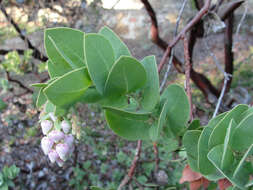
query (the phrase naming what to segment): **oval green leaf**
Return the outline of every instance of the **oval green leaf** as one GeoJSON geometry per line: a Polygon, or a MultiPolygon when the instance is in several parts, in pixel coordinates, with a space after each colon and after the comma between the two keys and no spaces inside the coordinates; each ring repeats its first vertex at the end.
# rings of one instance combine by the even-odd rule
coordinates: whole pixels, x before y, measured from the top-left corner
{"type": "Polygon", "coordinates": [[[176,84],[172,84],[167,87],[163,93],[161,99],[162,103],[163,103],[168,100],[169,108],[167,114],[167,125],[176,136],[180,134],[184,129],[189,119],[190,107],[187,95],[182,87],[176,84]]]}
{"type": "Polygon", "coordinates": [[[99,32],[101,34],[108,40],[109,40],[111,44],[114,51],[115,56],[115,60],[117,60],[120,56],[124,55],[129,56],[131,56],[131,54],[129,50],[122,40],[109,28],[105,26],[106,27],[101,28],[99,32]]]}
{"type": "Polygon", "coordinates": [[[87,88],[92,84],[89,78],[88,73],[86,68],[80,68],[67,73],[57,79],[44,89],[43,93],[44,92],[48,100],[49,100],[54,104],[61,107],[64,106],[68,105],[74,102],[80,98],[84,93],[87,88]]]}
{"type": "Polygon", "coordinates": [[[145,57],[141,62],[144,67],[146,71],[147,77],[147,81],[145,87],[144,85],[143,94],[143,99],[141,100],[141,104],[144,110],[150,111],[153,110],[158,102],[160,97],[159,86],[159,78],[155,56],[147,56],[149,57],[145,57]]]}
{"type": "Polygon", "coordinates": [[[133,58],[128,56],[121,56],[116,62],[111,69],[105,84],[105,91],[104,91],[106,95],[118,94],[121,95],[123,94],[127,94],[136,90],[144,86],[146,82],[146,73],[145,69],[140,62],[133,58]]]}
{"type": "Polygon", "coordinates": [[[232,149],[238,151],[242,152],[243,151],[247,150],[250,145],[253,144],[253,126],[252,128],[253,120],[253,113],[252,113],[249,115],[240,122],[236,128],[232,139],[232,149]]]}
{"type": "Polygon", "coordinates": [[[207,156],[208,152],[208,140],[214,127],[216,126],[218,122],[222,120],[227,113],[223,113],[210,120],[207,126],[205,126],[200,136],[198,143],[198,166],[200,173],[202,173],[204,175],[208,175],[214,173],[215,173],[215,168],[212,163],[208,160],[207,156]]]}
{"type": "Polygon", "coordinates": [[[85,55],[88,71],[92,80],[95,85],[98,92],[102,94],[103,94],[105,83],[112,66],[114,63],[115,59],[113,49],[109,41],[103,36],[99,34],[88,34],[86,35],[85,36],[85,55]]]}
{"type": "Polygon", "coordinates": [[[199,172],[198,167],[198,161],[197,163],[198,157],[198,144],[199,138],[201,134],[201,131],[199,130],[189,130],[191,131],[187,131],[183,137],[183,139],[182,141],[187,153],[187,159],[190,166],[193,171],[198,172],[199,172]]]}
{"type": "Polygon", "coordinates": [[[83,51],[84,38],[85,34],[81,31],[69,28],[60,27],[58,28],[54,28],[46,29],[44,38],[45,42],[45,48],[48,56],[56,66],[58,68],[61,70],[65,70],[69,71],[70,68],[74,69],[79,68],[85,66],[84,57],[84,49],[83,51]]]}
{"type": "Polygon", "coordinates": [[[228,127],[231,120],[232,118],[237,123],[239,123],[242,118],[241,119],[241,114],[248,109],[248,106],[246,105],[238,105],[230,111],[229,112],[215,127],[212,132],[210,136],[208,144],[209,148],[209,150],[213,148],[214,146],[225,143],[224,142],[224,140],[226,135],[226,131],[228,127]]]}
{"type": "Polygon", "coordinates": [[[149,140],[149,132],[150,126],[147,121],[142,121],[143,116],[140,116],[137,114],[122,113],[121,111],[118,111],[110,109],[105,109],[105,112],[106,120],[109,126],[113,131],[115,133],[121,137],[126,139],[129,140],[149,140]]]}

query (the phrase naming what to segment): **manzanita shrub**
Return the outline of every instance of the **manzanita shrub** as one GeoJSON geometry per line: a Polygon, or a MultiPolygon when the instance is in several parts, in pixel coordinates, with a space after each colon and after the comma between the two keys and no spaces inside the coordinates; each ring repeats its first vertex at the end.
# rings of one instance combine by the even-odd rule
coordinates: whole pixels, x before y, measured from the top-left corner
{"type": "Polygon", "coordinates": [[[179,139],[183,136],[183,144],[187,152],[188,161],[192,170],[200,173],[209,180],[217,181],[222,178],[226,178],[233,184],[235,189],[249,189],[253,183],[250,177],[253,171],[251,158],[253,151],[253,109],[245,105],[239,105],[230,111],[219,115],[210,121],[208,125],[204,127],[194,124],[188,125],[190,108],[187,95],[182,87],[176,84],[169,85],[160,96],[159,89],[159,80],[156,61],[154,56],[149,56],[140,61],[132,57],[127,47],[113,31],[107,27],[103,27],[99,32],[86,34],[81,31],[68,28],[53,28],[45,30],[45,47],[48,58],[47,65],[50,78],[46,83],[37,83],[32,86],[39,88],[39,92],[36,105],[42,110],[40,120],[44,137],[41,142],[42,149],[52,162],[56,162],[61,166],[73,150],[74,137],[71,133],[71,118],[69,118],[69,109],[78,102],[89,104],[99,104],[103,109],[107,123],[114,133],[123,138],[131,141],[142,140],[156,142],[163,137],[170,139],[179,139]]]}

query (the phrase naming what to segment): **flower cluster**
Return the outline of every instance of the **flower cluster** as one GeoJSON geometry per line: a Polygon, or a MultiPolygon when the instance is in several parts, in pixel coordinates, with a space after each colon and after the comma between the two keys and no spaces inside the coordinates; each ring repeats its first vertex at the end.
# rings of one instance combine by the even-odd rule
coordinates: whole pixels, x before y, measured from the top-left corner
{"type": "Polygon", "coordinates": [[[61,121],[52,114],[51,113],[50,117],[42,121],[41,120],[41,125],[42,131],[45,136],[42,138],[41,142],[41,146],[43,151],[49,158],[52,163],[57,163],[60,167],[63,166],[64,161],[66,161],[72,153],[74,149],[74,138],[72,134],[70,134],[71,130],[71,125],[68,120],[63,120],[61,121]],[[59,124],[57,128],[56,124],[59,124]]]}

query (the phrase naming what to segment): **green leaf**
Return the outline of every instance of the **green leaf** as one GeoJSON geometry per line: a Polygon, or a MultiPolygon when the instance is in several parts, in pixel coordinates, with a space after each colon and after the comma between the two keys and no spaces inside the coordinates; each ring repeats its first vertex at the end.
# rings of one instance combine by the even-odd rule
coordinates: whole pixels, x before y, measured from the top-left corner
{"type": "Polygon", "coordinates": [[[161,133],[162,128],[164,125],[166,121],[166,116],[168,112],[169,106],[168,102],[167,100],[163,106],[162,110],[159,117],[157,125],[153,125],[150,129],[150,136],[152,140],[152,141],[156,142],[158,139],[160,131],[161,133]]]}
{"type": "Polygon", "coordinates": [[[196,130],[201,127],[200,120],[198,119],[194,119],[190,124],[187,130],[196,130]]]}
{"type": "Polygon", "coordinates": [[[87,88],[91,85],[91,82],[88,75],[87,70],[86,68],[79,68],[67,73],[61,77],[60,77],[53,82],[47,87],[43,90],[48,100],[50,100],[53,104],[61,107],[64,106],[68,105],[74,102],[80,98],[84,93],[87,88]]]}
{"type": "Polygon", "coordinates": [[[198,166],[199,170],[202,174],[207,175],[214,173],[215,173],[215,169],[211,162],[208,160],[207,155],[209,150],[208,147],[208,140],[214,127],[224,118],[227,113],[223,113],[210,120],[207,126],[205,126],[200,136],[198,144],[198,166]]]}
{"type": "Polygon", "coordinates": [[[1,98],[0,100],[0,111],[1,111],[7,107],[7,105],[1,98]]]}
{"type": "Polygon", "coordinates": [[[1,187],[0,185],[0,190],[8,190],[8,186],[7,183],[4,183],[1,187]]]}
{"type": "Polygon", "coordinates": [[[155,58],[155,56],[147,56],[149,57],[145,57],[141,62],[144,67],[146,71],[147,77],[147,81],[143,91],[143,99],[141,100],[141,104],[144,110],[150,111],[153,110],[158,102],[160,97],[159,86],[159,79],[156,61],[155,58]]]}
{"type": "Polygon", "coordinates": [[[137,120],[144,121],[148,120],[151,113],[152,112],[147,112],[144,110],[140,110],[135,112],[126,110],[123,110],[118,108],[106,106],[107,107],[102,107],[105,109],[117,114],[122,117],[126,118],[127,119],[132,119],[137,120]]]}
{"type": "Polygon", "coordinates": [[[104,96],[98,103],[103,107],[111,107],[124,109],[128,107],[129,103],[128,105],[128,100],[126,96],[122,95],[123,96],[117,95],[114,95],[110,96],[104,96]]]}
{"type": "Polygon", "coordinates": [[[175,135],[180,135],[181,131],[182,132],[186,125],[189,119],[190,107],[188,100],[188,98],[183,88],[180,86],[176,84],[172,84],[167,87],[163,93],[161,99],[162,103],[163,103],[168,100],[169,107],[167,115],[167,125],[175,135]]]}
{"type": "Polygon", "coordinates": [[[18,173],[19,175],[20,169],[14,165],[12,165],[12,166],[8,168],[8,178],[11,179],[15,179],[13,178],[17,177],[18,173]]]}
{"type": "Polygon", "coordinates": [[[225,135],[226,135],[226,131],[229,125],[231,119],[235,119],[233,120],[237,123],[239,123],[241,119],[241,114],[248,109],[248,106],[246,105],[238,105],[230,111],[229,112],[215,127],[210,136],[208,144],[209,148],[209,150],[213,148],[213,147],[217,145],[222,144],[224,143],[225,135]]]}
{"type": "Polygon", "coordinates": [[[117,60],[120,56],[124,55],[127,56],[131,56],[131,54],[127,47],[121,39],[109,28],[105,26],[106,27],[101,28],[99,32],[101,34],[108,40],[109,40],[111,44],[114,51],[115,56],[115,60],[117,60]]]}
{"type": "Polygon", "coordinates": [[[47,101],[44,108],[45,113],[50,113],[55,111],[56,107],[54,104],[52,104],[48,99],[47,101]]]}
{"type": "Polygon", "coordinates": [[[103,97],[95,88],[91,87],[87,89],[84,94],[80,97],[80,101],[84,103],[95,103],[101,100],[103,97]]]}
{"type": "Polygon", "coordinates": [[[94,186],[89,187],[92,189],[90,190],[106,190],[106,189],[94,186]]]}
{"type": "Polygon", "coordinates": [[[105,84],[105,93],[106,95],[119,94],[117,95],[127,94],[136,90],[144,86],[146,82],[146,73],[145,69],[140,62],[139,62],[135,59],[131,57],[125,56],[121,56],[116,62],[111,69],[105,84]]]}
{"type": "Polygon", "coordinates": [[[85,36],[85,55],[88,71],[92,80],[95,85],[98,92],[102,94],[104,90],[105,83],[110,70],[115,60],[113,49],[110,43],[106,38],[101,35],[97,34],[88,34],[86,35],[85,36]]]}
{"type": "Polygon", "coordinates": [[[36,83],[29,85],[33,87],[43,88],[47,86],[49,84],[45,83],[36,83]]]}
{"type": "Polygon", "coordinates": [[[56,66],[56,68],[61,68],[58,70],[65,71],[63,74],[67,72],[71,69],[75,69],[86,66],[85,65],[84,54],[84,50],[83,46],[84,42],[84,38],[85,34],[81,31],[69,28],[60,27],[58,28],[54,28],[46,29],[44,38],[45,44],[45,48],[48,56],[56,66]]]}
{"type": "Polygon", "coordinates": [[[122,110],[114,109],[110,108],[106,108],[105,111],[106,120],[110,128],[118,135],[128,140],[148,140],[149,138],[149,130],[150,126],[147,121],[147,116],[142,114],[126,112],[122,110]]]}
{"type": "Polygon", "coordinates": [[[41,88],[39,91],[39,92],[36,103],[36,107],[39,108],[46,103],[47,99],[43,91],[44,88],[41,88]]]}
{"type": "Polygon", "coordinates": [[[241,152],[247,150],[250,145],[253,144],[253,129],[252,125],[253,121],[253,113],[252,113],[242,120],[238,125],[235,130],[233,137],[232,145],[231,145],[233,150],[236,150],[241,152]]]}
{"type": "Polygon", "coordinates": [[[70,71],[72,70],[68,69],[70,70],[61,70],[61,67],[57,66],[57,64],[55,64],[50,60],[48,60],[47,63],[48,71],[50,78],[60,77],[61,76],[70,71]]]}
{"type": "Polygon", "coordinates": [[[244,188],[245,184],[244,185],[243,181],[237,179],[232,176],[236,167],[237,164],[235,163],[231,163],[230,167],[226,170],[224,170],[221,168],[221,164],[223,152],[224,146],[223,144],[220,144],[211,149],[211,150],[208,154],[208,158],[219,171],[221,173],[234,185],[238,186],[241,189],[246,189],[244,188]]]}
{"type": "Polygon", "coordinates": [[[229,128],[228,126],[227,130],[224,143],[224,148],[222,157],[221,166],[222,169],[227,169],[229,168],[231,163],[233,163],[233,158],[234,160],[233,154],[231,150],[228,149],[230,149],[231,141],[234,130],[235,129],[237,125],[235,121],[233,119],[230,121],[229,128]]]}
{"type": "Polygon", "coordinates": [[[240,161],[235,170],[233,174],[233,178],[236,178],[240,180],[240,181],[244,181],[245,184],[248,183],[249,177],[251,173],[252,175],[252,169],[253,169],[251,165],[248,164],[251,164],[247,161],[248,157],[250,157],[253,153],[253,143],[248,149],[246,153],[245,153],[243,157],[240,161]],[[251,169],[248,169],[249,168],[251,169]]]}
{"type": "Polygon", "coordinates": [[[197,130],[189,130],[191,131],[187,131],[184,136],[182,141],[187,153],[187,156],[188,162],[192,170],[198,172],[198,161],[197,163],[198,157],[198,144],[199,138],[201,134],[201,131],[197,130]]]}
{"type": "Polygon", "coordinates": [[[4,178],[2,173],[0,171],[0,188],[2,186],[4,182],[4,178]]]}

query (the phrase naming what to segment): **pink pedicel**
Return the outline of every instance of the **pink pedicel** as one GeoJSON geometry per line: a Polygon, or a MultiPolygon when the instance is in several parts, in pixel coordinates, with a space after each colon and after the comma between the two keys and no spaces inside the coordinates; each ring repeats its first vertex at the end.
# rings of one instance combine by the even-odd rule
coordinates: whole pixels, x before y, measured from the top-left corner
{"type": "Polygon", "coordinates": [[[54,143],[51,139],[47,137],[43,137],[41,141],[41,147],[45,155],[47,155],[52,148],[54,143]]]}
{"type": "Polygon", "coordinates": [[[54,131],[51,131],[48,135],[49,138],[55,142],[57,142],[63,139],[65,136],[63,132],[56,130],[52,130],[54,131]]]}
{"type": "Polygon", "coordinates": [[[71,129],[71,127],[68,121],[64,120],[61,122],[61,125],[62,129],[65,134],[69,133],[70,129],[71,129]]]}
{"type": "Polygon", "coordinates": [[[61,160],[65,161],[68,157],[69,155],[70,149],[68,145],[64,143],[60,143],[56,145],[56,151],[61,159],[61,160]]]}
{"type": "Polygon", "coordinates": [[[48,154],[49,160],[50,158],[51,163],[55,163],[56,160],[59,159],[59,155],[57,153],[53,148],[48,154]]]}
{"type": "Polygon", "coordinates": [[[44,135],[48,134],[48,132],[52,129],[53,125],[53,123],[49,120],[45,120],[41,122],[42,131],[44,135]]]}

